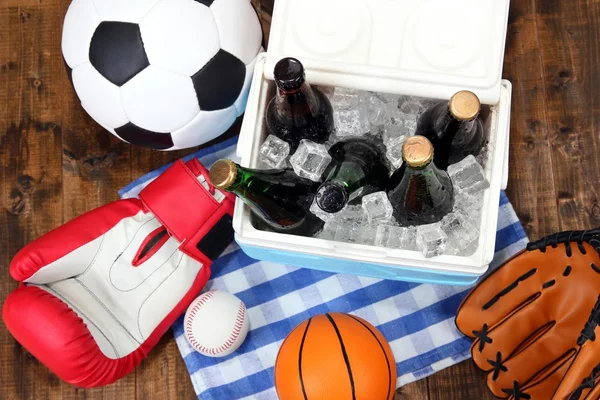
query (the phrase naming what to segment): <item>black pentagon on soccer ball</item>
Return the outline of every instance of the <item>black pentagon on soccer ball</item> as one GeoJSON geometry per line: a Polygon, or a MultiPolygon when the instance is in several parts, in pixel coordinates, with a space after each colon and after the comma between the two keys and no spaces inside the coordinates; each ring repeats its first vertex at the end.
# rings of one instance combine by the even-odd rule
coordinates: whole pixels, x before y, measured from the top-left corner
{"type": "Polygon", "coordinates": [[[140,30],[138,24],[120,22],[104,21],[97,28],[92,38],[89,51],[89,58],[91,63],[102,76],[117,86],[121,86],[131,79],[140,72],[150,65],[144,48],[140,30]]]}
{"type": "Polygon", "coordinates": [[[147,130],[140,127],[130,122],[123,126],[115,129],[115,131],[119,137],[132,144],[144,147],[160,150],[168,149],[174,146],[171,134],[169,133],[160,133],[147,130]]]}
{"type": "Polygon", "coordinates": [[[245,79],[246,68],[243,62],[231,54],[221,49],[205,66],[192,77],[198,100],[199,105],[201,110],[210,111],[223,109],[232,106],[242,91],[245,79]]]}

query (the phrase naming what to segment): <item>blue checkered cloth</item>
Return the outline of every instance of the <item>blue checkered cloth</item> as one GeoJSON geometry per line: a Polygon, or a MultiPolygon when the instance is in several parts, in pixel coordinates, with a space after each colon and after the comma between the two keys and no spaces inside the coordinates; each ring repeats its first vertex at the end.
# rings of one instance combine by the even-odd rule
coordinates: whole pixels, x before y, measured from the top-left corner
{"type": "MultiPolygon", "coordinates": [[[[398,387],[423,378],[469,358],[470,341],[455,328],[454,319],[458,306],[470,288],[392,281],[342,274],[336,274],[258,261],[248,257],[233,243],[212,266],[212,276],[204,290],[223,290],[235,295],[245,303],[249,314],[250,330],[245,341],[237,351],[225,358],[209,358],[196,353],[186,341],[183,328],[183,315],[172,328],[180,351],[190,375],[196,393],[201,400],[226,400],[243,399],[276,400],[277,396],[273,384],[273,370],[278,350],[282,342],[295,326],[313,315],[334,311],[354,314],[365,319],[378,328],[390,343],[397,363],[398,387]]],[[[503,192],[501,196],[495,257],[490,268],[495,268],[508,258],[525,247],[528,240],[514,210],[503,192]]],[[[237,137],[200,151],[186,158],[196,157],[208,168],[221,157],[236,160],[235,149],[237,137]]],[[[136,197],[140,190],[169,166],[165,166],[142,177],[120,191],[120,197],[136,197]]]]}

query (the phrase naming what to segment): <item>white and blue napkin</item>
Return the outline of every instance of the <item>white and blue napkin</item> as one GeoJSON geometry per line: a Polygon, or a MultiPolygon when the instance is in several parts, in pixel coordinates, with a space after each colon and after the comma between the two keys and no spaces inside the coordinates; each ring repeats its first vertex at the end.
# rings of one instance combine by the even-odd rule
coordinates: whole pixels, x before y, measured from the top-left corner
{"type": "MultiPolygon", "coordinates": [[[[378,328],[390,343],[397,365],[398,387],[423,378],[462,361],[470,357],[470,341],[455,328],[454,319],[458,306],[470,288],[399,282],[341,274],[336,274],[254,260],[246,255],[233,243],[212,266],[212,275],[204,290],[220,289],[234,294],[244,302],[247,308],[250,322],[250,330],[245,341],[237,351],[225,358],[209,358],[196,353],[188,344],[183,334],[183,316],[171,327],[199,400],[232,400],[241,399],[278,400],[273,384],[273,369],[280,344],[295,326],[313,315],[333,311],[353,314],[363,318],[378,328]]],[[[528,239],[506,195],[501,194],[495,257],[490,268],[496,267],[526,246],[528,239]]],[[[220,158],[238,159],[235,153],[237,137],[190,155],[185,160],[195,156],[208,168],[220,158]]],[[[140,178],[118,192],[122,198],[134,197],[149,183],[169,166],[165,166],[140,178]]]]}

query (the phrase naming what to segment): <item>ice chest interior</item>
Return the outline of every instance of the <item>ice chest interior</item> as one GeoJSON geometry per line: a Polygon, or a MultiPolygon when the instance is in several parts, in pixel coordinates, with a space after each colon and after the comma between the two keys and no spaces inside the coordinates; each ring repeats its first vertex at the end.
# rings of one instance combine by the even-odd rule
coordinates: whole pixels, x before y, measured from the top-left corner
{"type": "Polygon", "coordinates": [[[485,167],[485,174],[491,186],[484,191],[483,210],[478,247],[474,254],[467,257],[444,255],[427,259],[418,251],[385,248],[288,235],[258,230],[251,223],[249,209],[238,198],[234,214],[234,227],[238,244],[250,256],[256,259],[326,271],[405,281],[463,285],[471,284],[487,270],[494,254],[500,191],[506,187],[508,172],[508,155],[511,97],[511,83],[501,79],[509,0],[455,0],[451,1],[365,0],[276,0],[268,49],[258,57],[237,150],[241,165],[250,168],[258,168],[259,148],[266,137],[265,120],[266,106],[275,93],[272,71],[276,61],[287,56],[297,57],[305,66],[308,83],[324,87],[341,87],[446,101],[458,90],[471,90],[481,98],[484,124],[490,151],[485,167]]]}

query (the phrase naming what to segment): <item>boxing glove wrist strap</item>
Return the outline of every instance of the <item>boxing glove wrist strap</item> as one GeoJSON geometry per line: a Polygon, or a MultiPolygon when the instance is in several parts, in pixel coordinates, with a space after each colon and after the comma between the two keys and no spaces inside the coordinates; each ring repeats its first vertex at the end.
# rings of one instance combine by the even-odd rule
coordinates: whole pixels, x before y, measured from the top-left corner
{"type": "Polygon", "coordinates": [[[233,201],[228,195],[214,188],[208,179],[208,171],[194,158],[185,163],[181,159],[177,161],[140,192],[139,197],[147,209],[151,211],[173,237],[181,243],[181,250],[190,256],[206,264],[210,264],[224,249],[233,239],[232,219],[233,209],[233,201]]]}

